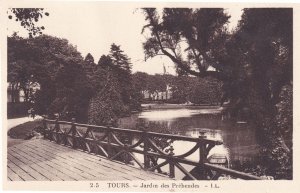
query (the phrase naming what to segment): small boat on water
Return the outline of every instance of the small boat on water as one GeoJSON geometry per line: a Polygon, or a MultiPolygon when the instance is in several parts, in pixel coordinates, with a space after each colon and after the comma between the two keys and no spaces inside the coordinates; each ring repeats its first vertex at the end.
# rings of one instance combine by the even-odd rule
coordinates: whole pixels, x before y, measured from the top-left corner
{"type": "MultiPolygon", "coordinates": [[[[229,166],[229,161],[226,155],[222,154],[221,154],[216,153],[211,155],[208,157],[208,161],[211,165],[212,164],[228,168],[229,166]]],[[[196,179],[201,179],[202,177],[200,175],[202,169],[197,166],[198,167],[194,167],[190,172],[196,179]]],[[[181,179],[183,180],[189,180],[191,179],[187,176],[186,176],[181,179]]],[[[216,175],[216,172],[214,171],[212,171],[213,176],[216,175]]],[[[222,175],[223,177],[224,179],[224,175],[222,175]]]]}
{"type": "Polygon", "coordinates": [[[215,153],[208,157],[208,161],[209,163],[221,166],[228,168],[229,166],[229,161],[226,155],[222,154],[219,154],[215,153]]]}

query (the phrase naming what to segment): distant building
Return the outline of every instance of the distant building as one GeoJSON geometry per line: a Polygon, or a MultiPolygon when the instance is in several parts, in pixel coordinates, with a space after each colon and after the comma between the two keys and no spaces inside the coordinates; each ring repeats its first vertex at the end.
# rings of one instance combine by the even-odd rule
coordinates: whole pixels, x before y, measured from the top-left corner
{"type": "Polygon", "coordinates": [[[16,90],[13,88],[13,84],[9,83],[8,82],[7,91],[7,102],[9,103],[13,102],[16,103],[20,102],[24,102],[25,98],[24,100],[24,92],[19,91],[21,90],[16,90]]]}
{"type": "MultiPolygon", "coordinates": [[[[167,85],[165,91],[158,91],[151,93],[147,90],[143,91],[144,99],[153,100],[168,100],[172,98],[172,87],[169,85],[167,85]]],[[[164,63],[163,65],[163,75],[168,75],[167,69],[166,68],[164,63]]]]}
{"type": "Polygon", "coordinates": [[[147,90],[143,92],[144,98],[144,99],[153,100],[166,100],[171,99],[172,95],[171,87],[168,84],[166,90],[167,91],[156,91],[158,92],[151,93],[147,90]]]}
{"type": "Polygon", "coordinates": [[[144,97],[144,99],[152,99],[151,92],[150,94],[148,90],[144,90],[146,91],[142,91],[144,92],[142,93],[144,97]]]}
{"type": "MultiPolygon", "coordinates": [[[[16,103],[25,102],[25,96],[24,91],[18,88],[14,88],[14,85],[12,83],[8,82],[7,87],[7,102],[10,103],[16,103]]],[[[37,83],[33,83],[35,84],[30,85],[31,94],[35,93],[39,88],[40,90],[40,85],[37,83]]]]}

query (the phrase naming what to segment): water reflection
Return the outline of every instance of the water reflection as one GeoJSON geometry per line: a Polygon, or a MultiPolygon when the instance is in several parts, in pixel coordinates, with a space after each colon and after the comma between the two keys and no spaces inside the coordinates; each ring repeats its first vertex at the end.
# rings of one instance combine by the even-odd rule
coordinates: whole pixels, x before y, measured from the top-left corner
{"type": "Polygon", "coordinates": [[[221,108],[213,109],[189,109],[183,108],[185,109],[173,109],[155,110],[145,111],[139,114],[139,118],[144,118],[150,121],[156,121],[160,120],[167,121],[165,120],[171,121],[180,118],[190,117],[194,115],[197,115],[202,114],[202,115],[206,114],[219,113],[221,110],[221,108]]]}
{"type": "MultiPolygon", "coordinates": [[[[254,128],[253,130],[250,123],[232,123],[228,121],[222,121],[219,113],[220,109],[189,109],[185,108],[183,109],[172,109],[150,110],[133,115],[130,117],[123,118],[119,120],[119,127],[131,129],[138,129],[146,123],[149,125],[148,130],[155,132],[175,134],[194,137],[198,137],[201,132],[205,131],[205,134],[208,139],[214,139],[223,141],[223,145],[216,146],[211,150],[210,155],[215,153],[219,154],[226,155],[232,168],[236,168],[232,163],[252,161],[258,156],[258,147],[254,128]],[[209,114],[214,113],[216,114],[209,114]]],[[[176,141],[172,143],[175,155],[184,153],[192,148],[195,144],[190,142],[176,141]]],[[[194,153],[187,158],[198,161],[199,157],[198,153],[194,153]]]]}

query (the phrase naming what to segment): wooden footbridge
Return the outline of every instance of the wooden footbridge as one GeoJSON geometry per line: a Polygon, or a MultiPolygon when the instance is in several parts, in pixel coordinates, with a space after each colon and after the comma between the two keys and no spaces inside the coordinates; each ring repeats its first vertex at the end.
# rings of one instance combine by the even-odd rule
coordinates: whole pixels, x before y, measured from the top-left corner
{"type": "Polygon", "coordinates": [[[231,178],[236,178],[252,180],[259,180],[260,178],[255,176],[208,163],[207,157],[210,150],[215,146],[223,143],[219,141],[206,139],[202,134],[199,138],[150,132],[146,131],[147,127],[141,130],[132,130],[103,126],[88,125],[75,123],[75,119],[70,122],[44,119],[42,132],[43,134],[43,139],[37,139],[28,141],[8,148],[7,167],[7,179],[13,181],[67,181],[100,180],[173,180],[179,178],[174,174],[181,172],[186,180],[217,180],[221,175],[231,176],[231,178]],[[194,144],[194,147],[179,155],[175,155],[172,143],[177,140],[186,141],[194,144]],[[199,161],[190,160],[186,158],[197,151],[199,155],[199,161]],[[185,167],[187,165],[193,168],[192,170],[185,167]]]}

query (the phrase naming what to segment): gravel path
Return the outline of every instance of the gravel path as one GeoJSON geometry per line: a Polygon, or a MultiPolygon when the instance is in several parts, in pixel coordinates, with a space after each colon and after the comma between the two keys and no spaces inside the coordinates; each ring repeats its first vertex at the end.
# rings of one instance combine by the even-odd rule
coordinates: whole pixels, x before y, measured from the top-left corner
{"type": "Polygon", "coordinates": [[[7,122],[7,131],[8,131],[12,128],[18,125],[31,121],[42,118],[43,117],[37,116],[33,119],[32,117],[24,117],[12,119],[8,119],[7,122]]]}
{"type": "MultiPolygon", "coordinates": [[[[31,121],[35,121],[34,120],[42,118],[43,117],[37,116],[33,119],[32,117],[25,117],[10,119],[7,120],[7,131],[8,131],[12,128],[17,126],[18,125],[31,121]]],[[[25,140],[21,139],[14,139],[7,135],[7,147],[8,147],[25,142],[25,140]]]]}

